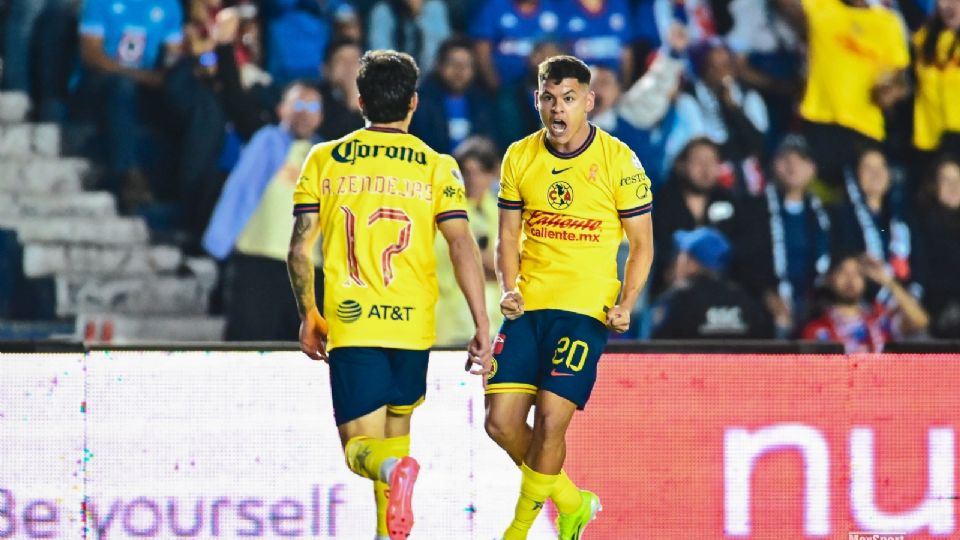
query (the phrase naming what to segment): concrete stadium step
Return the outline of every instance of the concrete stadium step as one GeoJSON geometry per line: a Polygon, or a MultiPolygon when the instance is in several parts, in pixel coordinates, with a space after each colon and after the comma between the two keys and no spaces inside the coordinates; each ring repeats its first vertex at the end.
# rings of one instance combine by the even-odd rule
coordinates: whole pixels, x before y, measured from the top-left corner
{"type": "Polygon", "coordinates": [[[61,217],[98,218],[115,217],[117,213],[115,197],[111,193],[103,191],[92,191],[69,194],[44,194],[0,192],[0,215],[28,218],[35,217],[61,217]]]}
{"type": "Polygon", "coordinates": [[[16,230],[20,244],[37,243],[73,243],[101,245],[146,244],[149,239],[148,229],[143,219],[120,217],[98,218],[61,217],[51,218],[26,218],[0,215],[0,228],[16,230]]]}
{"type": "Polygon", "coordinates": [[[174,273],[184,260],[180,249],[172,246],[156,245],[152,246],[140,245],[102,246],[30,243],[23,247],[23,271],[27,278],[45,277],[57,274],[66,274],[70,273],[116,277],[127,276],[142,276],[160,273],[174,273]]]}
{"type": "Polygon", "coordinates": [[[58,125],[41,123],[35,124],[21,123],[19,124],[0,124],[0,157],[19,157],[23,158],[32,156],[53,157],[60,155],[61,141],[60,129],[58,125]]]}
{"type": "Polygon", "coordinates": [[[219,342],[223,339],[225,320],[221,317],[199,316],[140,316],[117,314],[81,314],[76,317],[76,337],[90,344],[112,344],[119,345],[145,343],[197,342],[219,342]]]}
{"type": "Polygon", "coordinates": [[[211,257],[186,257],[184,260],[184,266],[189,270],[190,274],[198,280],[203,287],[209,290],[213,290],[216,286],[218,282],[219,270],[216,262],[211,257]]]}
{"type": "Polygon", "coordinates": [[[201,315],[207,313],[211,289],[194,277],[151,276],[143,277],[115,277],[80,275],[59,275],[54,277],[56,296],[56,316],[62,317],[84,313],[115,313],[145,315],[201,315]]]}
{"type": "Polygon", "coordinates": [[[18,159],[0,159],[0,192],[29,193],[48,195],[55,193],[77,193],[83,190],[83,180],[91,172],[91,165],[87,160],[80,158],[20,158],[18,159]]]}
{"type": "Polygon", "coordinates": [[[0,124],[5,124],[22,123],[26,118],[30,110],[30,100],[28,95],[23,92],[9,92],[0,92],[0,124]]]}

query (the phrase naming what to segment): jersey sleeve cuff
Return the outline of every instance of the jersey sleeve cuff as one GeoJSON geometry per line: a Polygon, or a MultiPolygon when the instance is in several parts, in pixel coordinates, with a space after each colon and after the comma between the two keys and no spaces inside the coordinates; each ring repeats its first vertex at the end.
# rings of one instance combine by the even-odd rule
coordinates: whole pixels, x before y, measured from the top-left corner
{"type": "Polygon", "coordinates": [[[522,201],[513,201],[499,197],[498,198],[498,207],[502,209],[515,210],[523,210],[523,205],[522,201]]]}
{"type": "Polygon", "coordinates": [[[619,217],[622,219],[635,217],[651,212],[653,207],[653,203],[649,203],[630,209],[622,210],[618,210],[619,217]]]}
{"type": "Polygon", "coordinates": [[[312,213],[319,213],[319,203],[305,203],[301,204],[294,204],[293,215],[296,216],[301,214],[312,213]]]}
{"type": "Polygon", "coordinates": [[[462,210],[451,210],[437,214],[435,219],[438,224],[448,220],[455,219],[461,219],[468,220],[468,216],[466,211],[462,210]]]}

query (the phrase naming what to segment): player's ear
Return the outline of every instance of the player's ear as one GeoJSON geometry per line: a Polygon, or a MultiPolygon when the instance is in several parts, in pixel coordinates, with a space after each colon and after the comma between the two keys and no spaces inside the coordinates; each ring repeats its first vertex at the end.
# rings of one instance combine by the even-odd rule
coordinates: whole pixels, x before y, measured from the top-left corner
{"type": "Polygon", "coordinates": [[[537,90],[534,90],[534,101],[535,107],[539,112],[540,108],[540,102],[539,97],[540,93],[538,88],[537,90]]]}
{"type": "Polygon", "coordinates": [[[585,110],[588,114],[590,112],[594,109],[595,103],[595,94],[593,90],[588,90],[586,97],[586,105],[585,110]]]}
{"type": "Polygon", "coordinates": [[[410,113],[413,113],[417,109],[419,101],[418,93],[414,92],[410,102],[410,106],[409,109],[410,113]]]}
{"type": "Polygon", "coordinates": [[[362,97],[363,96],[357,95],[357,100],[359,107],[361,111],[365,116],[365,110],[364,101],[362,97]]]}

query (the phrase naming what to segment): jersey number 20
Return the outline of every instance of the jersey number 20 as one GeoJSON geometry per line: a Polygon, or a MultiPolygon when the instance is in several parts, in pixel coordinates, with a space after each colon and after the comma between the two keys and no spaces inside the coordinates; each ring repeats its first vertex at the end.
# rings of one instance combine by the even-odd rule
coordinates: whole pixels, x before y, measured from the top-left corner
{"type": "Polygon", "coordinates": [[[573,341],[568,337],[562,337],[558,340],[558,344],[551,362],[555,365],[563,363],[570,369],[575,372],[580,372],[583,368],[590,348],[586,342],[579,340],[573,341]]]}
{"type": "MultiPolygon", "coordinates": [[[[380,208],[371,213],[366,221],[367,227],[373,226],[377,221],[384,220],[398,221],[404,223],[400,231],[398,241],[387,246],[381,253],[380,260],[384,286],[389,286],[394,278],[392,263],[393,256],[398,254],[409,247],[412,229],[412,220],[402,209],[386,208],[380,208]]],[[[339,206],[344,213],[347,244],[347,256],[349,272],[349,280],[344,284],[348,286],[352,283],[362,287],[366,286],[360,275],[359,263],[356,254],[356,228],[357,216],[346,206],[339,206]]]]}

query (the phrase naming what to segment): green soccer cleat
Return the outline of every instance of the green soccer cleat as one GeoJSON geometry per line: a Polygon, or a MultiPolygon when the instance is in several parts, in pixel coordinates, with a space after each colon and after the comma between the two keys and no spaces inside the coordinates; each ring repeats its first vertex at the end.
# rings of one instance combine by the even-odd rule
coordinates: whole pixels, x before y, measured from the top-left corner
{"type": "Polygon", "coordinates": [[[602,508],[600,501],[596,494],[586,490],[580,490],[581,500],[581,504],[579,509],[573,513],[569,514],[559,514],[556,521],[556,524],[559,535],[559,540],[580,540],[587,525],[596,515],[602,508]]]}

